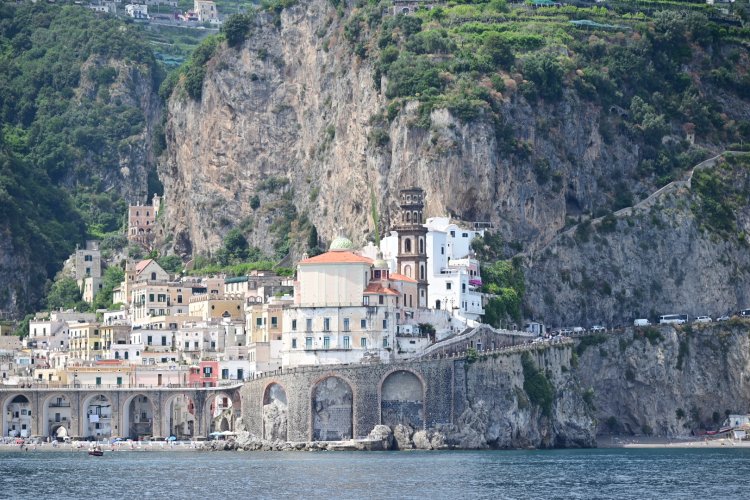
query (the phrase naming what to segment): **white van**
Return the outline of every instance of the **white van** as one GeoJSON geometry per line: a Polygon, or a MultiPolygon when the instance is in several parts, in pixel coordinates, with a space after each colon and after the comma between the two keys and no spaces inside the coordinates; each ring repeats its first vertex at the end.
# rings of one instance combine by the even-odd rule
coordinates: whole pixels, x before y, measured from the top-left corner
{"type": "Polygon", "coordinates": [[[639,318],[641,319],[635,319],[634,322],[634,326],[649,326],[650,324],[649,320],[644,318],[639,318]]]}

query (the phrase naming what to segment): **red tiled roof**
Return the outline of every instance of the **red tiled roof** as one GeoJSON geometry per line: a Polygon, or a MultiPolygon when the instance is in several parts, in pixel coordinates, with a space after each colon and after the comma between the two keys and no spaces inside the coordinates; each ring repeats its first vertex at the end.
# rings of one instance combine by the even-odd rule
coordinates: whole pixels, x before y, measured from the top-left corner
{"type": "Polygon", "coordinates": [[[305,259],[299,262],[299,264],[328,264],[351,263],[373,264],[373,260],[353,253],[349,251],[330,251],[320,255],[305,259]]]}
{"type": "Polygon", "coordinates": [[[398,292],[392,289],[383,287],[380,283],[374,282],[369,284],[362,294],[367,295],[394,295],[398,296],[399,294],[398,292]]]}
{"type": "Polygon", "coordinates": [[[389,276],[390,279],[397,281],[404,281],[413,283],[417,283],[417,280],[414,279],[399,273],[391,273],[389,276]]]}
{"type": "Polygon", "coordinates": [[[154,262],[153,259],[147,259],[141,261],[136,264],[135,268],[136,274],[138,274],[144,269],[152,262],[154,262]]]}

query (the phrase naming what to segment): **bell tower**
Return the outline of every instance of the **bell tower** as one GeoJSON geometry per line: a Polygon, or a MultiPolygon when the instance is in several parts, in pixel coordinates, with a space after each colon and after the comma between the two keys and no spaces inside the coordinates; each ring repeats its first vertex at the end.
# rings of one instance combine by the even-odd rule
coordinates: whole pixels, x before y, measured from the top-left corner
{"type": "Polygon", "coordinates": [[[427,266],[426,239],[427,229],[423,224],[424,194],[423,190],[417,187],[401,190],[399,194],[400,211],[394,228],[398,234],[399,245],[397,257],[398,272],[417,281],[418,293],[416,307],[427,308],[427,266]]]}

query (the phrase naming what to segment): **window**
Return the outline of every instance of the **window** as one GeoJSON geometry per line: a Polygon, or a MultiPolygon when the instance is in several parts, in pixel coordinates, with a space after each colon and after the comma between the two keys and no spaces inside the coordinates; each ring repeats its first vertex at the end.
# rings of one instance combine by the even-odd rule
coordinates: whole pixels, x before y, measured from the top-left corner
{"type": "Polygon", "coordinates": [[[383,347],[386,348],[388,347],[388,340],[387,338],[383,338],[383,347]]]}
{"type": "Polygon", "coordinates": [[[450,233],[451,237],[455,237],[455,231],[450,231],[450,233]]]}
{"type": "Polygon", "coordinates": [[[225,379],[229,379],[229,369],[225,368],[223,369],[222,370],[222,379],[227,380],[225,379]]]}
{"type": "Polygon", "coordinates": [[[154,300],[155,295],[153,294],[149,294],[149,302],[153,302],[154,300]]]}
{"type": "Polygon", "coordinates": [[[383,322],[383,329],[387,329],[388,327],[388,321],[384,319],[383,322]]]}
{"type": "Polygon", "coordinates": [[[312,347],[312,337],[306,337],[305,342],[305,348],[307,349],[311,349],[312,347]]]}
{"type": "Polygon", "coordinates": [[[152,336],[148,335],[150,336],[147,336],[147,345],[152,345],[152,336]]]}
{"type": "Polygon", "coordinates": [[[256,319],[256,328],[260,328],[262,325],[262,319],[263,318],[259,317],[257,318],[256,319]]]}
{"type": "Polygon", "coordinates": [[[189,341],[184,341],[184,349],[187,350],[189,349],[189,341]]]}
{"type": "Polygon", "coordinates": [[[361,319],[360,324],[360,328],[364,330],[365,329],[367,328],[367,320],[365,319],[361,319]]]}
{"type": "Polygon", "coordinates": [[[369,306],[369,296],[363,296],[363,305],[367,306],[368,304],[369,306]]]}
{"type": "Polygon", "coordinates": [[[91,269],[92,268],[88,267],[86,269],[86,275],[89,276],[91,275],[91,269]]]}
{"type": "Polygon", "coordinates": [[[384,298],[381,294],[379,297],[378,295],[378,302],[380,305],[384,304],[384,298]]]}
{"type": "Polygon", "coordinates": [[[464,283],[462,283],[462,293],[465,293],[466,291],[466,284],[464,283]]]}
{"type": "Polygon", "coordinates": [[[323,323],[323,331],[330,331],[330,318],[324,318],[323,323]]]}
{"type": "Polygon", "coordinates": [[[242,369],[237,369],[237,379],[239,380],[243,380],[244,378],[244,370],[242,369]]]}
{"type": "Polygon", "coordinates": [[[208,366],[207,366],[203,368],[203,376],[206,377],[211,377],[212,373],[212,367],[208,366]]]}
{"type": "Polygon", "coordinates": [[[89,262],[91,262],[93,259],[91,255],[85,255],[84,260],[84,261],[89,262]]]}
{"type": "Polygon", "coordinates": [[[348,336],[344,336],[343,341],[343,348],[345,349],[349,349],[350,347],[350,337],[348,336]]]}
{"type": "Polygon", "coordinates": [[[306,331],[311,332],[312,330],[312,320],[311,318],[307,318],[306,321],[306,331]]]}
{"type": "Polygon", "coordinates": [[[95,383],[97,386],[101,385],[101,377],[96,377],[95,382],[95,383]]]}
{"type": "Polygon", "coordinates": [[[164,336],[162,336],[161,339],[161,344],[162,346],[166,346],[167,344],[167,338],[164,336]]]}
{"type": "Polygon", "coordinates": [[[410,238],[406,238],[404,242],[404,253],[411,253],[412,251],[412,247],[411,240],[410,238]]]}
{"type": "Polygon", "coordinates": [[[348,318],[344,318],[343,323],[343,330],[346,331],[350,331],[350,319],[348,318]]]}
{"type": "Polygon", "coordinates": [[[366,348],[367,346],[367,339],[366,337],[362,337],[360,341],[360,344],[362,348],[366,348]]]}
{"type": "Polygon", "coordinates": [[[295,319],[293,319],[291,323],[291,327],[292,331],[296,331],[297,327],[297,320],[295,319]]]}
{"type": "Polygon", "coordinates": [[[450,282],[446,282],[446,288],[447,290],[451,290],[452,288],[452,283],[450,282]]]}
{"type": "Polygon", "coordinates": [[[278,326],[278,317],[274,316],[272,317],[271,318],[271,325],[274,329],[275,328],[278,326]]]}
{"type": "Polygon", "coordinates": [[[325,336],[323,340],[323,345],[324,349],[330,349],[330,338],[329,336],[325,336]]]}
{"type": "Polygon", "coordinates": [[[294,338],[292,340],[292,348],[295,349],[297,348],[297,340],[298,339],[294,338]]]}
{"type": "Polygon", "coordinates": [[[118,386],[121,386],[122,384],[122,378],[123,377],[119,376],[116,378],[116,382],[118,386]]]}

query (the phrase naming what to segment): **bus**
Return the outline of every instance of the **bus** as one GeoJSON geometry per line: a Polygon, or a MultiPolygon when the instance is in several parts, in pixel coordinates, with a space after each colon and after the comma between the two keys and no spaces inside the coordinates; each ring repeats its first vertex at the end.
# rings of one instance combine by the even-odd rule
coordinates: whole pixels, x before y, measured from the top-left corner
{"type": "Polygon", "coordinates": [[[683,324],[688,322],[688,315],[684,314],[670,314],[668,315],[664,315],[660,316],[659,323],[662,324],[683,324]]]}

